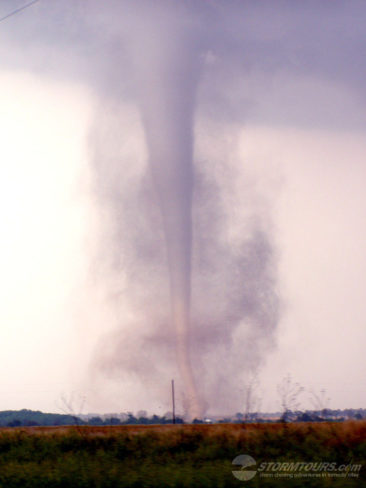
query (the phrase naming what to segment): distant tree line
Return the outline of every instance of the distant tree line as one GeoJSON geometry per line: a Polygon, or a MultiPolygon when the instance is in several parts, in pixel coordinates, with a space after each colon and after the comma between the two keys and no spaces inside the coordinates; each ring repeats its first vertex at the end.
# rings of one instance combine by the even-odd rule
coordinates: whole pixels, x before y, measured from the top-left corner
{"type": "MultiPolygon", "coordinates": [[[[103,419],[98,416],[89,418],[85,423],[87,425],[137,425],[162,424],[171,424],[172,420],[170,417],[154,415],[150,417],[146,416],[135,416],[131,413],[126,413],[128,414],[124,414],[122,419],[115,417],[108,417],[103,419]]],[[[176,417],[175,422],[180,424],[184,423],[182,418],[176,417]]]]}
{"type": "Polygon", "coordinates": [[[244,414],[237,413],[234,422],[239,423],[247,423],[290,422],[323,422],[342,421],[350,419],[357,420],[366,419],[366,409],[332,409],[310,410],[303,411],[286,409],[284,412],[275,414],[266,414],[254,413],[247,419],[244,414]],[[276,414],[278,417],[275,421],[276,414]]]}
{"type": "MultiPolygon", "coordinates": [[[[17,411],[10,410],[6,411],[0,411],[0,427],[45,426],[87,425],[94,426],[125,425],[171,424],[173,419],[169,416],[147,415],[134,415],[130,412],[122,414],[118,417],[114,416],[106,417],[96,416],[90,417],[82,416],[82,418],[74,415],[50,413],[44,413],[40,411],[35,411],[25,409],[17,411]]],[[[346,409],[342,410],[322,409],[324,410],[291,411],[286,411],[286,419],[280,416],[277,421],[296,422],[342,421],[346,419],[353,419],[357,420],[366,419],[366,409],[346,409]]],[[[274,422],[273,418],[268,418],[267,414],[252,414],[249,419],[245,413],[238,413],[231,418],[227,417],[223,419],[214,421],[220,423],[261,423],[274,422]]],[[[183,418],[177,417],[175,421],[178,425],[184,423],[183,418]]],[[[194,419],[192,423],[206,423],[206,421],[199,419],[194,419]]]]}
{"type": "MultiPolygon", "coordinates": [[[[89,425],[94,426],[144,424],[168,424],[172,423],[172,419],[168,417],[162,417],[155,415],[150,417],[146,416],[135,416],[131,413],[124,414],[122,418],[114,417],[104,417],[96,416],[88,418],[81,418],[74,415],[50,413],[44,413],[40,411],[35,411],[25,409],[17,411],[10,410],[6,411],[0,411],[0,427],[7,427],[36,426],[54,426],[79,425],[89,425]]],[[[175,423],[183,423],[183,419],[177,417],[175,423]]]]}
{"type": "Polygon", "coordinates": [[[68,425],[75,425],[75,417],[71,415],[62,414],[44,413],[40,411],[35,411],[24,409],[17,411],[10,410],[6,411],[0,411],[0,426],[14,427],[23,426],[45,426],[68,425]]]}

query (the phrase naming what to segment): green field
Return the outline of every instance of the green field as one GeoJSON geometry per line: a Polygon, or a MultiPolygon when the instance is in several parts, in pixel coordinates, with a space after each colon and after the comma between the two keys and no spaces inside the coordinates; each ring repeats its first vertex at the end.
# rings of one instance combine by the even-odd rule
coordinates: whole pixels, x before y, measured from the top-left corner
{"type": "Polygon", "coordinates": [[[366,478],[364,466],[355,476],[338,476],[286,478],[264,477],[258,471],[251,481],[240,481],[233,476],[232,471],[240,468],[232,465],[232,461],[237,455],[246,454],[254,458],[257,464],[250,469],[255,470],[264,462],[325,462],[341,464],[364,464],[366,457],[366,421],[337,423],[255,424],[186,425],[182,426],[66,427],[45,428],[37,427],[13,429],[9,428],[0,430],[0,487],[9,488],[45,487],[49,488],[84,487],[106,487],[110,488],[127,487],[260,487],[355,487],[366,486],[366,478]]]}

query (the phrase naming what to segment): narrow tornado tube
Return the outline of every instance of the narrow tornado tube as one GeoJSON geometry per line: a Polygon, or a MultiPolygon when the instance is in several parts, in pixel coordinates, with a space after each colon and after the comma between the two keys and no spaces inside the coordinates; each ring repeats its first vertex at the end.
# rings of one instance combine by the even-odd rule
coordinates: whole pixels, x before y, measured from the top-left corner
{"type": "Polygon", "coordinates": [[[202,418],[203,414],[202,401],[198,394],[194,378],[190,356],[191,300],[192,199],[193,187],[193,133],[195,97],[199,72],[199,57],[192,45],[189,37],[183,32],[167,28],[164,32],[146,31],[134,55],[137,60],[136,67],[141,114],[143,122],[150,166],[161,210],[165,236],[170,285],[171,320],[175,330],[177,359],[184,391],[185,414],[187,419],[202,418]]]}

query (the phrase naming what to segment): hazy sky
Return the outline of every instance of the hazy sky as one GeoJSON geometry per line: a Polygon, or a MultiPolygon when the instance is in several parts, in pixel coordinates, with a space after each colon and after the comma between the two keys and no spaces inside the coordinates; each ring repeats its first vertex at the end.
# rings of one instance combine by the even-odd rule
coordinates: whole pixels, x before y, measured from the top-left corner
{"type": "MultiPolygon", "coordinates": [[[[365,36],[361,28],[366,12],[363,2],[334,2],[334,10],[327,10],[328,2],[308,2],[308,9],[298,9],[278,0],[278,11],[265,1],[261,11],[254,1],[212,2],[224,12],[221,23],[231,35],[216,33],[207,53],[200,86],[196,127],[196,164],[227,158],[227,171],[213,164],[226,191],[225,209],[232,218],[227,232],[233,243],[241,228],[239,223],[249,207],[266,216],[278,259],[278,293],[281,304],[281,318],[273,337],[274,347],[265,352],[258,374],[263,411],[281,409],[276,387],[287,373],[307,389],[300,398],[301,408],[312,408],[310,391],[326,389],[331,408],[366,407],[364,346],[366,342],[366,265],[365,126],[365,36]],[[239,13],[245,17],[244,30],[234,25],[239,13]],[[234,63],[239,49],[245,54],[234,63]]],[[[27,408],[60,412],[61,396],[72,397],[76,410],[85,396],[84,411],[135,411],[142,409],[161,414],[169,410],[169,384],[158,386],[159,395],[166,388],[166,398],[150,400],[152,385],[135,384],[132,379],[105,378],[94,370],[95,351],[121,320],[133,320],[134,311],[121,292],[117,303],[109,290],[122,290],[126,279],[123,273],[109,275],[98,263],[101,259],[100,234],[113,217],[96,197],[94,172],[90,159],[91,136],[95,131],[95,112],[102,119],[101,98],[88,76],[80,75],[66,55],[58,72],[49,46],[45,56],[40,38],[28,49],[23,38],[18,45],[10,23],[16,21],[17,28],[37,21],[37,12],[48,20],[41,3],[0,24],[0,158],[1,170],[0,187],[1,211],[0,268],[1,410],[27,408]],[[27,48],[34,62],[27,59],[27,48]]],[[[139,175],[147,155],[137,108],[127,88],[117,107],[121,132],[119,154],[126,181],[139,175]]],[[[251,344],[241,335],[233,336],[244,357],[251,344]]],[[[238,380],[231,378],[232,385],[245,389],[245,373],[238,371],[238,380]]],[[[56,62],[67,48],[53,39],[56,62]]],[[[104,28],[111,19],[93,14],[104,28]]],[[[0,9],[0,17],[8,12],[10,3],[0,9]]]]}

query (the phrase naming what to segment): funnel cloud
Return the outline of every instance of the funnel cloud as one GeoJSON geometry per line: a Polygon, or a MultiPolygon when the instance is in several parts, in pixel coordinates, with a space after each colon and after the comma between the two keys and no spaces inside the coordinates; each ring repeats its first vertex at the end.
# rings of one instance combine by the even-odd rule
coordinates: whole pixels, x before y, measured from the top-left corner
{"type": "MultiPolygon", "coordinates": [[[[27,10],[27,22],[18,14],[1,33],[11,39],[3,62],[16,69],[29,69],[56,78],[81,80],[91,88],[97,102],[89,139],[89,156],[101,219],[98,251],[94,259],[94,273],[99,286],[104,287],[113,318],[103,330],[91,366],[93,376],[113,378],[122,384],[127,401],[132,390],[141,392],[142,401],[168,408],[169,400],[161,400],[174,376],[186,419],[201,418],[208,412],[228,412],[241,409],[242,395],[237,384],[257,371],[274,342],[281,311],[277,271],[278,255],[271,211],[273,195],[264,192],[249,159],[236,146],[246,123],[292,124],[301,127],[342,123],[332,107],[323,110],[309,100],[308,110],[295,104],[286,114],[274,103],[265,104],[267,94],[282,75],[294,81],[305,75],[349,85],[362,98],[361,72],[365,74],[366,62],[355,64],[349,56],[350,47],[362,47],[361,33],[366,10],[360,2],[351,2],[359,15],[351,18],[343,2],[271,2],[188,0],[126,1],[67,0],[60,2],[39,2],[27,10]],[[31,40],[28,56],[18,48],[31,40]],[[339,30],[350,35],[340,42],[336,34],[339,30]],[[311,12],[312,6],[318,10],[316,18],[311,12]],[[332,23],[326,21],[332,9],[332,23]]],[[[364,122],[355,115],[349,124],[360,125],[364,122]]]]}
{"type": "MultiPolygon", "coordinates": [[[[210,23],[214,25],[213,11],[203,2],[160,2],[157,9],[147,2],[140,2],[130,9],[128,15],[129,27],[121,41],[121,51],[126,45],[126,55],[131,64],[135,101],[140,116],[146,149],[145,186],[127,198],[124,191],[123,206],[119,197],[110,199],[112,209],[123,214],[126,205],[130,209],[129,222],[124,228],[130,236],[134,234],[134,243],[125,269],[128,277],[125,293],[134,297],[134,308],[142,312],[139,338],[125,338],[125,332],[112,334],[119,344],[109,356],[100,348],[99,359],[106,370],[133,372],[139,371],[146,381],[158,383],[177,370],[186,419],[202,418],[211,404],[219,405],[218,395],[223,396],[221,409],[230,410],[233,399],[238,393],[232,383],[235,377],[256,368],[260,361],[259,348],[265,349],[272,337],[278,318],[278,300],[276,292],[276,266],[272,240],[260,214],[248,214],[245,230],[236,243],[227,236],[227,219],[223,213],[230,212],[222,200],[222,183],[214,174],[214,167],[225,169],[225,160],[200,163],[197,159],[197,137],[200,106],[200,85],[206,65],[210,63],[210,23]],[[137,220],[145,220],[146,228],[138,230],[137,220]],[[137,303],[141,288],[144,304],[137,303]],[[235,335],[246,334],[248,339],[235,339],[235,335]],[[149,354],[140,354],[147,349],[149,354]]],[[[119,250],[124,246],[118,239],[116,245],[122,260],[129,254],[119,250]]],[[[103,163],[98,163],[101,180],[108,170],[103,163]]],[[[98,149],[98,156],[103,159],[103,149],[98,149]]],[[[125,72],[121,69],[121,84],[125,72]]]]}

